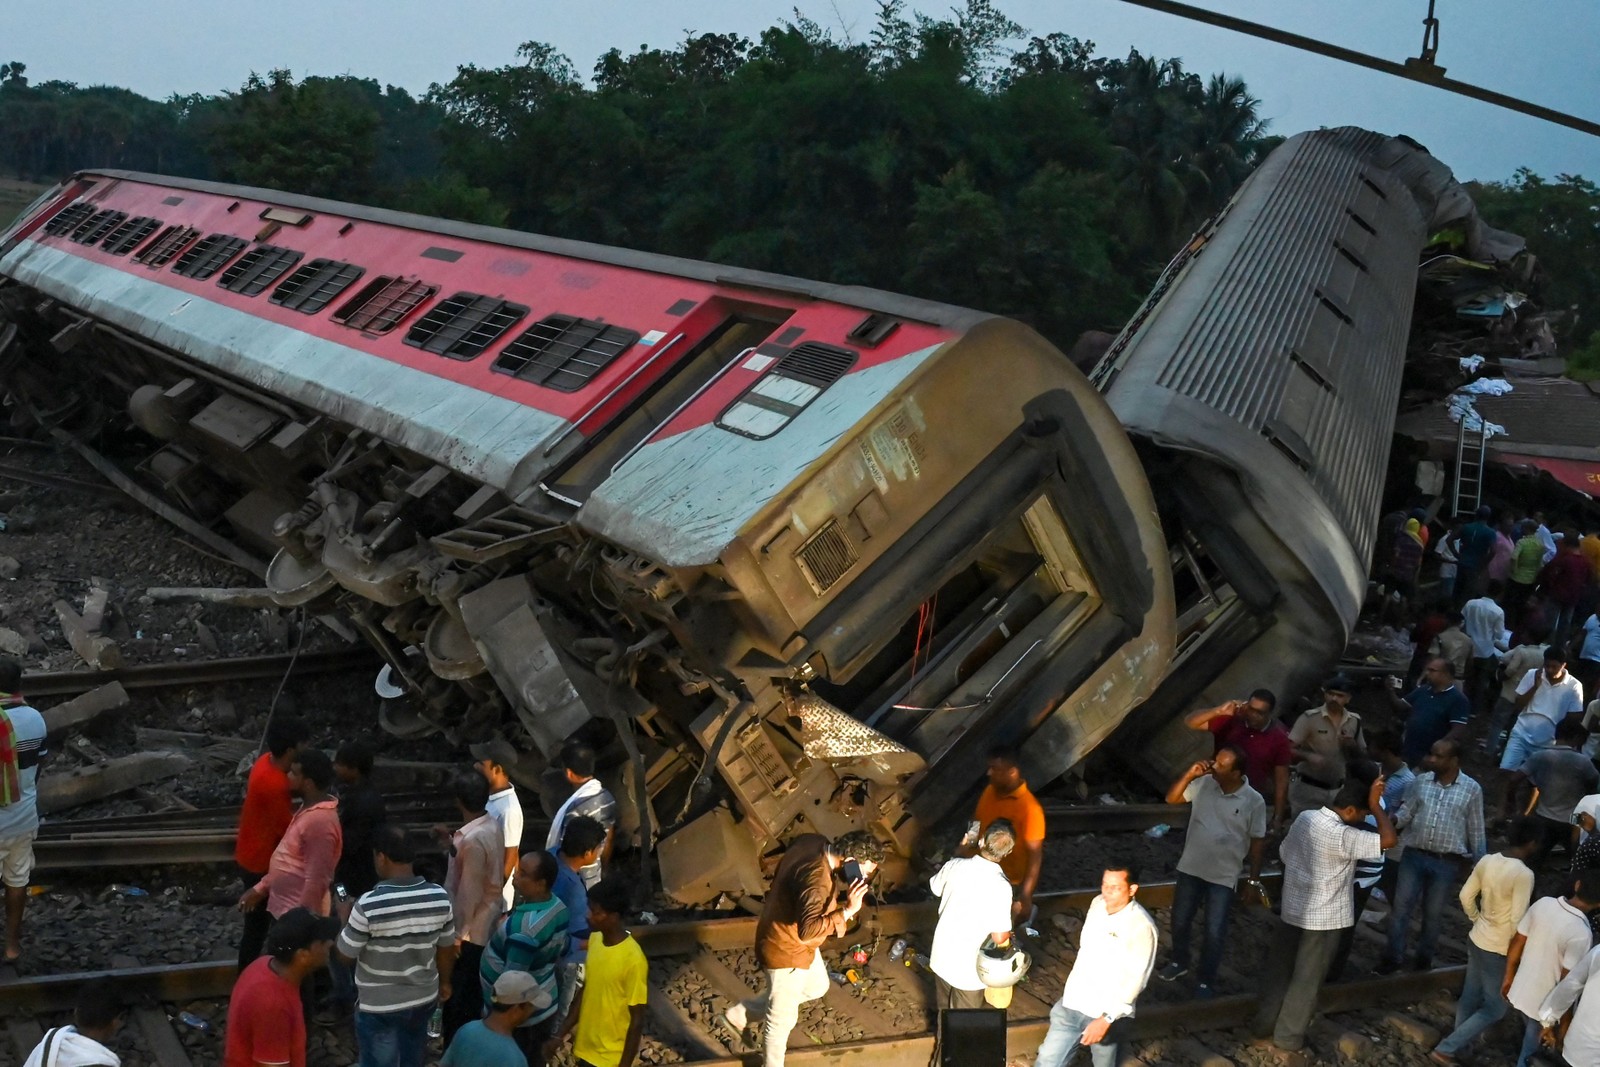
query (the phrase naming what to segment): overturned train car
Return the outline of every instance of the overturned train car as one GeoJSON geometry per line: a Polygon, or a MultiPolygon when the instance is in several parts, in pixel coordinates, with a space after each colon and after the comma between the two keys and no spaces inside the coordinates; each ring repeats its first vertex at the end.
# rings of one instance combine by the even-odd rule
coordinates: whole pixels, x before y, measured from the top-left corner
{"type": "Polygon", "coordinates": [[[1178,647],[1169,677],[1122,725],[1111,746],[1162,788],[1195,757],[1209,754],[1210,742],[1175,720],[1185,711],[1271,687],[1283,700],[1312,692],[1346,644],[1365,597],[1418,280],[1419,259],[1440,231],[1461,232],[1474,259],[1487,260],[1519,251],[1521,240],[1482,225],[1469,196],[1443,164],[1409,139],[1345,127],[1296,135],[1272,152],[1232,200],[1170,263],[1154,290],[1090,375],[1140,448],[1173,548],[1178,647]]]}
{"type": "Polygon", "coordinates": [[[1168,551],[1137,453],[1101,396],[1056,348],[1014,321],[905,297],[232,186],[121,172],[83,172],[46,197],[0,237],[0,373],[14,418],[102,440],[147,488],[267,558],[263,579],[279,604],[347,615],[410,690],[421,713],[456,741],[503,730],[520,748],[548,759],[572,735],[591,735],[611,753],[612,779],[642,841],[656,848],[665,890],[688,904],[761,890],[760,855],[798,832],[873,827],[910,855],[917,825],[942,815],[967,792],[994,738],[1025,743],[1039,775],[1055,777],[1102,741],[1166,674],[1174,637],[1168,551]]]}
{"type": "Polygon", "coordinates": [[[872,827],[910,853],[917,830],[966,799],[991,741],[1017,741],[1036,783],[1059,776],[1111,735],[1157,778],[1189,753],[1190,738],[1166,727],[1193,702],[1256,684],[1298,687],[1336,654],[1357,614],[1397,394],[1419,250],[1438,223],[1470,216],[1471,206],[1444,168],[1410,143],[1351,129],[1292,137],[1181,254],[1089,381],[1041,337],[1013,321],[906,297],[252,189],[123,172],[84,172],[43,198],[0,238],[0,375],[16,418],[105,438],[147,488],[269,558],[264,580],[280,604],[348,615],[404,682],[421,714],[456,741],[502,731],[529,754],[548,758],[572,735],[592,735],[611,753],[611,779],[641,842],[656,849],[664,889],[687,904],[761,891],[760,857],[796,833],[872,827]]]}

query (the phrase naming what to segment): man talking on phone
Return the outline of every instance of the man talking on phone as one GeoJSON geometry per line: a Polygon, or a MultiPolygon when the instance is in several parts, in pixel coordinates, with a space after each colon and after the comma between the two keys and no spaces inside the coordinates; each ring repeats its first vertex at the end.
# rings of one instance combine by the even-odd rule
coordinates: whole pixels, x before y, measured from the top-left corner
{"type": "Polygon", "coordinates": [[[843,935],[865,901],[869,880],[885,856],[885,846],[868,832],[856,831],[831,842],[818,833],[795,837],[778,865],[758,923],[755,948],[767,981],[766,993],[754,1000],[735,1004],[724,1013],[729,1024],[742,1035],[752,1015],[765,1016],[763,1031],[764,1067],[782,1067],[789,1036],[797,1021],[801,1004],[825,996],[830,979],[818,949],[830,937],[843,935]],[[836,878],[846,886],[842,904],[836,878]]]}

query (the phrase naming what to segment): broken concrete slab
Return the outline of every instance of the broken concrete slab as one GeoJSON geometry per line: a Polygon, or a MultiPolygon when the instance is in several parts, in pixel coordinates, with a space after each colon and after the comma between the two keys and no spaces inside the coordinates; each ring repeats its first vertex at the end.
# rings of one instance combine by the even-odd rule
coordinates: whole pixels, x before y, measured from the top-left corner
{"type": "Polygon", "coordinates": [[[149,783],[181,775],[192,767],[192,761],[180,754],[169,752],[152,752],[120,757],[62,774],[46,772],[38,781],[38,803],[41,814],[50,814],[121,793],[149,783]]]}
{"type": "Polygon", "coordinates": [[[10,656],[19,657],[27,654],[29,649],[29,643],[23,635],[12,629],[0,627],[0,652],[10,656]]]}
{"type": "Polygon", "coordinates": [[[95,584],[86,598],[83,612],[81,616],[85,630],[92,634],[100,634],[104,628],[105,618],[109,601],[109,593],[107,589],[95,584]]]}
{"type": "Polygon", "coordinates": [[[120,668],[124,662],[119,648],[113,640],[90,632],[83,620],[65,600],[56,600],[53,606],[61,623],[64,635],[75,652],[89,667],[99,670],[120,668]]]}
{"type": "Polygon", "coordinates": [[[41,710],[48,732],[53,735],[88,722],[105,712],[126,705],[130,699],[121,683],[113,681],[51,708],[41,710]]]}

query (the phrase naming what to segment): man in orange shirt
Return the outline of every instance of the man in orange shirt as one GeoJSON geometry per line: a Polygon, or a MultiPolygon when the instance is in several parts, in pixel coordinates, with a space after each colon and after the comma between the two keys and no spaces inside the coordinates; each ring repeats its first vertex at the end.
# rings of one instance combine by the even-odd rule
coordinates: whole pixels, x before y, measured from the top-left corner
{"type": "Polygon", "coordinates": [[[1024,921],[1030,918],[1033,908],[1033,895],[1040,877],[1046,828],[1044,810],[1027,786],[1020,768],[1018,750],[1012,745],[1000,744],[991,747],[988,753],[988,783],[978,801],[973,818],[978,827],[976,833],[969,833],[958,854],[965,856],[975,855],[977,842],[996,819],[1007,819],[1015,831],[1017,845],[1001,862],[1001,868],[1019,894],[1013,905],[1013,916],[1024,921]]]}
{"type": "MultiPolygon", "coordinates": [[[[249,774],[235,846],[235,859],[243,879],[243,888],[248,893],[269,870],[271,858],[294,816],[288,772],[299,748],[308,738],[308,729],[301,720],[289,717],[276,717],[270,722],[266,734],[266,750],[255,762],[249,774]]],[[[245,912],[238,964],[241,972],[260,955],[272,919],[264,900],[245,912]]]]}

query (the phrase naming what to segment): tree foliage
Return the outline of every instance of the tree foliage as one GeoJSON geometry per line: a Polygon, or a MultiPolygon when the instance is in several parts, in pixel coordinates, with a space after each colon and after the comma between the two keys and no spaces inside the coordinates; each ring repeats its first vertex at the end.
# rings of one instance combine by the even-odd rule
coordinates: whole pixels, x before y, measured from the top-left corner
{"type": "MultiPolygon", "coordinates": [[[[32,81],[21,62],[0,63],[0,165],[39,181],[86,167],[119,167],[227,180],[911,293],[980,307],[1026,320],[1066,347],[1083,328],[1117,329],[1174,248],[1227,198],[1277,139],[1268,137],[1260,103],[1238,77],[1190,73],[1179,60],[1132,53],[1120,59],[1097,56],[1093,43],[1061,33],[1030,37],[990,0],[965,0],[941,18],[910,11],[905,0],[880,0],[876,23],[863,41],[840,40],[800,13],[756,36],[694,32],[669,48],[610,49],[587,76],[549,44],[527,41],[505,67],[464,66],[420,97],[354,76],[296,78],[282,69],[249,77],[237,92],[151,101],[121,89],[32,81]]],[[[1549,182],[1527,172],[1478,190],[1490,221],[1525,234],[1545,258],[1559,301],[1592,306],[1600,296],[1595,185],[1567,175],[1549,182]]]]}

